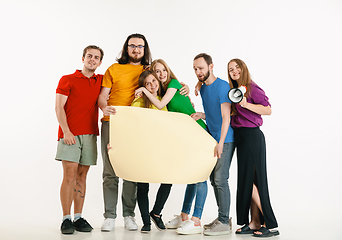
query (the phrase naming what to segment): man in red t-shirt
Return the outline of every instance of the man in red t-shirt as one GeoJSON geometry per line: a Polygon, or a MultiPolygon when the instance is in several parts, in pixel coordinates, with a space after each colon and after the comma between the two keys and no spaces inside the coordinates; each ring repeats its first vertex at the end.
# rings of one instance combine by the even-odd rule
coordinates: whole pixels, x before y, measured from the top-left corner
{"type": "Polygon", "coordinates": [[[104,53],[102,49],[92,44],[84,49],[82,60],[84,65],[82,70],[77,70],[72,74],[64,76],[60,79],[56,92],[56,104],[55,108],[57,117],[59,123],[58,142],[56,160],[62,161],[63,171],[63,180],[61,185],[60,194],[61,203],[63,211],[63,220],[60,231],[64,234],[72,234],[75,230],[83,232],[91,232],[93,228],[82,216],[82,212],[86,188],[86,176],[91,165],[96,165],[97,155],[97,135],[99,135],[98,122],[98,110],[97,99],[100,92],[102,81],[102,75],[97,75],[93,72],[101,65],[104,53]],[[70,214],[72,202],[74,202],[74,220],[72,223],[70,214]]]}

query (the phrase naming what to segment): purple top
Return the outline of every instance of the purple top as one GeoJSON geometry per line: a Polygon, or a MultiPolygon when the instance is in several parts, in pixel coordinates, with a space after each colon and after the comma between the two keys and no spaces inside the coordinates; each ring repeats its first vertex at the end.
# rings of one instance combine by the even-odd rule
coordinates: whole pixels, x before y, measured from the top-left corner
{"type": "MultiPolygon", "coordinates": [[[[242,107],[238,104],[235,104],[237,114],[232,116],[231,125],[233,128],[248,127],[252,128],[262,126],[263,122],[261,115],[242,107]]],[[[249,103],[256,104],[260,104],[264,106],[271,106],[265,93],[255,82],[251,81],[250,86],[250,97],[247,97],[247,102],[249,103]]]]}

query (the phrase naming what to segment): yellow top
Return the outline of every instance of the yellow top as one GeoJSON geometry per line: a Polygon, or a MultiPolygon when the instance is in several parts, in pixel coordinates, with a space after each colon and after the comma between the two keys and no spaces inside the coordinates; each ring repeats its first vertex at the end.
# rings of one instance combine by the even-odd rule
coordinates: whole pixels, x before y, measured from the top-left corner
{"type": "MultiPolygon", "coordinates": [[[[143,98],[137,98],[132,102],[131,106],[136,107],[144,107],[144,102],[143,98]]],[[[152,104],[153,105],[149,108],[159,110],[156,106],[152,104]]],[[[164,111],[168,111],[166,105],[165,107],[160,110],[164,111]]],[[[157,99],[159,100],[163,99],[159,96],[157,96],[157,99]]]]}
{"type": "MultiPolygon", "coordinates": [[[[134,95],[135,91],[139,86],[138,81],[140,74],[144,71],[142,65],[122,64],[115,63],[109,67],[106,71],[103,77],[102,87],[111,88],[107,104],[109,106],[130,106],[134,99],[134,95]]],[[[104,116],[101,120],[109,121],[109,116],[104,116]]]]}

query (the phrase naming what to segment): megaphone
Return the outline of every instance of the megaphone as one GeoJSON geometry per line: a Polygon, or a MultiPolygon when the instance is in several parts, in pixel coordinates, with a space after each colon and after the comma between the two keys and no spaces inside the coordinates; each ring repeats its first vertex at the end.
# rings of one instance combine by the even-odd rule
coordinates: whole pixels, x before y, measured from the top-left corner
{"type": "Polygon", "coordinates": [[[247,89],[246,86],[241,86],[238,88],[233,88],[229,90],[228,94],[228,98],[229,98],[231,102],[236,103],[237,103],[241,102],[247,89]]]}

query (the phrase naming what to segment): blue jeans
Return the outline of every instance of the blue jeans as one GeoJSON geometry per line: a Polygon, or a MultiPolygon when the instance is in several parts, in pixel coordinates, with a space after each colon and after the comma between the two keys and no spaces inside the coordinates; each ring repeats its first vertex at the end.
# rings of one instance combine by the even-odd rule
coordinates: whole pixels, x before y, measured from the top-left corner
{"type": "Polygon", "coordinates": [[[205,182],[201,182],[193,184],[188,184],[186,190],[184,199],[183,203],[182,212],[188,214],[190,213],[191,208],[193,200],[196,197],[193,215],[191,216],[196,217],[201,219],[201,218],[205,202],[207,195],[207,189],[208,191],[207,185],[207,181],[203,181],[205,182]]]}
{"type": "Polygon", "coordinates": [[[229,219],[230,201],[230,191],[228,181],[229,175],[229,171],[233,154],[235,149],[235,145],[233,141],[228,143],[224,143],[223,151],[220,158],[218,158],[217,162],[210,176],[211,185],[213,186],[216,200],[218,208],[218,220],[224,224],[228,224],[229,219]]]}

